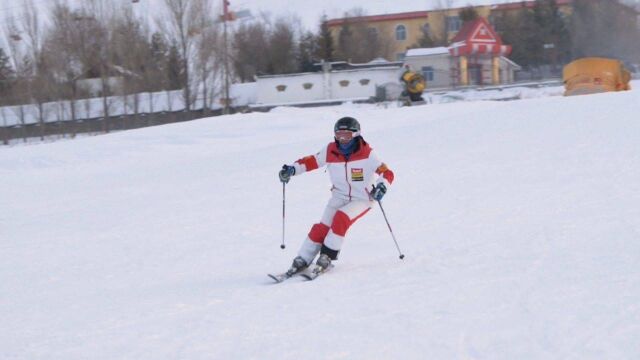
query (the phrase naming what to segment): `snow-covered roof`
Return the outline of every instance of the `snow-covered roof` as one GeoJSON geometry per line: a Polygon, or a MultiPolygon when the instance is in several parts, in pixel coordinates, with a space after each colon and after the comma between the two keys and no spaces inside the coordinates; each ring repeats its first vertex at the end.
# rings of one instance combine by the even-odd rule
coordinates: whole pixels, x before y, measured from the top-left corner
{"type": "Polygon", "coordinates": [[[522,68],[521,66],[516,63],[512,60],[508,58],[505,56],[501,56],[500,58],[511,65],[512,66],[517,70],[521,70],[522,68]]]}
{"type": "Polygon", "coordinates": [[[368,64],[387,64],[390,62],[384,58],[380,57],[379,57],[377,58],[376,58],[367,63],[368,64]]]}
{"type": "Polygon", "coordinates": [[[448,54],[449,52],[448,48],[446,47],[435,47],[433,48],[421,48],[411,49],[407,51],[406,56],[406,57],[417,56],[426,56],[437,55],[448,54]]]}

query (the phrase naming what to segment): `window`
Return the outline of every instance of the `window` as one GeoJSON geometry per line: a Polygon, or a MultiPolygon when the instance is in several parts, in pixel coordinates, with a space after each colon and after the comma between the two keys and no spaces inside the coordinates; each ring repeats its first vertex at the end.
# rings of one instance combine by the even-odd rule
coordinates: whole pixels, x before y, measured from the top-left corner
{"type": "Polygon", "coordinates": [[[433,81],[434,79],[434,69],[430,66],[424,66],[426,67],[422,67],[422,74],[426,81],[429,82],[433,81]]]}
{"type": "Polygon", "coordinates": [[[406,53],[397,53],[396,56],[396,60],[399,61],[404,61],[406,53]]]}
{"type": "Polygon", "coordinates": [[[367,30],[367,35],[369,39],[377,39],[378,35],[378,29],[373,27],[369,27],[367,30]]]}
{"type": "Polygon", "coordinates": [[[458,32],[460,29],[462,24],[461,19],[457,16],[447,16],[446,20],[447,26],[447,31],[450,32],[458,32]]]}
{"type": "Polygon", "coordinates": [[[422,27],[423,34],[430,36],[431,34],[430,25],[429,23],[425,23],[422,27]]]}
{"type": "Polygon", "coordinates": [[[396,34],[396,40],[401,41],[402,41],[406,40],[407,34],[406,27],[403,25],[398,25],[396,28],[395,32],[396,34]]]}

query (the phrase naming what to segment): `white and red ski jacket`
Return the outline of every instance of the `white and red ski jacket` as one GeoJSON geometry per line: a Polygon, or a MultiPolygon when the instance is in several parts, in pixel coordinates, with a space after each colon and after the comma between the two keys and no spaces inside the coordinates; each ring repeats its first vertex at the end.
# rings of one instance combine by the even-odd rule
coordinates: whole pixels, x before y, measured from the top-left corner
{"type": "Polygon", "coordinates": [[[335,142],[329,144],[317,153],[301,158],[294,163],[295,175],[299,175],[305,172],[312,171],[326,165],[333,185],[331,190],[334,195],[347,200],[353,199],[371,201],[369,194],[373,185],[382,182],[389,188],[394,179],[394,173],[378,158],[373,150],[365,141],[360,138],[356,149],[348,159],[340,152],[335,142]]]}

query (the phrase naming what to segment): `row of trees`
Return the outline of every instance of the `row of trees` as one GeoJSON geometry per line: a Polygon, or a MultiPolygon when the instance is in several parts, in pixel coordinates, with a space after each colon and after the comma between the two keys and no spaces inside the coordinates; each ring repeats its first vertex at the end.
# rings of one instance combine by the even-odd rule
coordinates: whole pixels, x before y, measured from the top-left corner
{"type": "MultiPolygon", "coordinates": [[[[574,26],[572,18],[568,18],[561,12],[555,0],[535,0],[532,8],[523,7],[517,11],[497,13],[492,17],[493,24],[502,37],[505,43],[512,45],[513,51],[510,58],[524,67],[539,66],[545,64],[555,65],[567,62],[571,59],[574,52],[571,41],[572,35],[585,30],[580,26],[574,26]]],[[[478,16],[472,9],[465,9],[461,15],[464,22],[478,16]]],[[[576,2],[575,6],[583,6],[576,2]]]]}
{"type": "Polygon", "coordinates": [[[117,95],[134,98],[132,112],[136,113],[140,95],[182,89],[186,109],[190,110],[197,99],[209,108],[215,99],[224,96],[222,76],[227,62],[229,76],[242,82],[253,81],[256,74],[279,74],[311,70],[318,59],[335,60],[336,56],[331,35],[324,21],[318,32],[303,31],[299,20],[295,18],[279,18],[274,21],[263,15],[249,22],[229,24],[229,41],[225,40],[218,1],[210,0],[161,0],[166,15],[150,24],[134,14],[134,5],[116,8],[110,0],[85,0],[80,8],[73,8],[62,0],[55,0],[47,16],[49,25],[44,27],[32,0],[25,0],[25,5],[17,16],[4,19],[5,25],[2,31],[6,50],[0,47],[0,106],[30,103],[41,104],[52,101],[67,101],[74,120],[77,100],[91,96],[84,84],[85,79],[98,80],[104,102],[104,113],[108,118],[110,106],[107,98],[117,95]],[[121,86],[114,87],[113,78],[121,79],[121,86]]]}
{"type": "Polygon", "coordinates": [[[104,100],[103,115],[108,118],[110,109],[109,98],[116,95],[133,97],[132,112],[137,112],[141,94],[184,89],[184,102],[188,110],[197,97],[210,103],[216,94],[212,86],[220,71],[220,35],[210,0],[163,0],[167,15],[152,34],[150,25],[135,15],[133,6],[116,8],[109,0],[85,0],[80,8],[73,8],[61,0],[54,0],[45,26],[32,0],[26,0],[19,14],[5,19],[3,31],[7,52],[0,47],[0,105],[24,104],[29,103],[41,105],[47,102],[63,100],[68,101],[71,115],[75,121],[76,101],[90,96],[88,86],[82,86],[84,79],[94,79],[104,100]]]}
{"type": "MultiPolygon", "coordinates": [[[[557,67],[574,59],[587,56],[613,57],[636,62],[640,61],[640,32],[636,24],[636,17],[631,6],[625,6],[617,0],[573,1],[570,16],[560,11],[556,0],[535,0],[530,8],[523,3],[519,10],[513,11],[493,12],[490,20],[505,43],[512,45],[513,51],[509,58],[526,68],[534,68],[543,65],[551,65],[557,67]]],[[[414,47],[446,46],[448,34],[446,28],[426,31],[414,47]]],[[[459,17],[464,22],[473,20],[480,15],[472,6],[459,11],[459,17]]]]}
{"type": "MultiPolygon", "coordinates": [[[[624,6],[617,0],[573,1],[571,15],[561,12],[556,0],[535,0],[530,7],[524,1],[520,9],[500,12],[492,11],[490,19],[503,38],[504,42],[513,46],[513,52],[510,57],[517,63],[528,69],[550,64],[556,69],[573,59],[586,56],[598,56],[613,57],[636,62],[640,61],[640,32],[636,24],[636,17],[629,6],[624,6]]],[[[390,59],[396,55],[392,52],[393,34],[376,31],[371,24],[361,20],[365,13],[362,9],[355,9],[344,14],[345,21],[334,42],[323,19],[320,26],[315,33],[307,32],[296,38],[296,27],[282,19],[274,25],[267,22],[254,23],[239,28],[235,35],[236,55],[234,62],[237,75],[241,81],[252,81],[255,74],[275,74],[311,70],[311,64],[321,61],[346,60],[358,63],[367,62],[379,57],[390,59]],[[255,54],[267,54],[263,57],[256,57],[255,54]]],[[[449,27],[444,23],[441,29],[424,28],[422,36],[411,47],[448,46],[449,27]]],[[[463,24],[480,16],[474,7],[460,9],[458,14],[463,24]]],[[[446,0],[440,7],[451,8],[446,0]]]]}
{"type": "Polygon", "coordinates": [[[322,60],[329,61],[336,60],[339,56],[336,51],[333,39],[327,25],[325,16],[320,22],[320,26],[317,32],[302,30],[298,19],[280,18],[273,22],[268,17],[263,17],[258,21],[242,24],[234,31],[232,52],[233,68],[238,79],[242,82],[253,81],[255,75],[264,74],[284,74],[288,73],[312,71],[315,64],[322,60]]]}
{"type": "Polygon", "coordinates": [[[623,6],[615,0],[574,1],[571,15],[565,15],[560,12],[555,0],[536,0],[535,5],[532,9],[523,9],[514,14],[504,14],[496,19],[496,26],[499,28],[505,42],[513,45],[512,59],[523,66],[539,66],[543,64],[559,65],[579,57],[592,56],[614,57],[630,61],[640,61],[640,32],[636,23],[636,16],[631,7],[623,6]]]}
{"type": "MultiPolygon", "coordinates": [[[[76,100],[89,96],[79,83],[84,78],[100,79],[106,117],[109,113],[108,96],[117,94],[109,79],[116,76],[124,80],[118,95],[134,97],[134,113],[140,94],[182,89],[185,106],[188,111],[197,98],[209,105],[222,94],[221,79],[225,63],[230,64],[230,76],[241,82],[253,81],[256,74],[279,74],[313,70],[313,64],[320,61],[349,60],[353,62],[366,62],[378,57],[390,57],[391,34],[382,34],[363,21],[346,21],[334,42],[324,17],[316,31],[303,31],[299,20],[292,18],[280,18],[273,21],[266,16],[233,26],[228,42],[224,39],[219,12],[212,0],[162,0],[167,15],[152,26],[134,15],[134,6],[116,8],[110,0],[85,0],[80,8],[72,8],[61,0],[55,0],[50,10],[48,26],[44,27],[32,0],[25,0],[25,5],[18,17],[6,19],[3,31],[8,49],[0,49],[0,105],[30,103],[38,104],[58,100],[68,101],[73,116],[76,100]]],[[[523,6],[520,10],[492,14],[492,21],[506,43],[513,45],[512,59],[522,65],[561,64],[580,56],[611,56],[628,59],[637,58],[640,35],[632,17],[624,13],[630,8],[617,6],[617,0],[574,1],[572,15],[568,16],[560,12],[555,0],[536,0],[533,7],[523,6]]],[[[445,46],[448,35],[445,23],[444,29],[425,29],[423,36],[413,47],[445,46]]],[[[465,8],[458,13],[463,21],[473,20],[478,15],[474,8],[465,8]]],[[[356,18],[364,15],[364,10],[352,10],[344,18],[356,18]]]]}

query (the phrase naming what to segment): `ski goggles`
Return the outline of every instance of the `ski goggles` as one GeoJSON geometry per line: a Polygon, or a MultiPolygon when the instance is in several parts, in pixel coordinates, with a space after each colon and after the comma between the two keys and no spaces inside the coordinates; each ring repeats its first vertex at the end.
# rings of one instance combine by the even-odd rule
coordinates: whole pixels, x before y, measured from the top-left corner
{"type": "Polygon", "coordinates": [[[356,131],[346,130],[339,130],[335,131],[335,137],[337,140],[342,142],[349,141],[358,136],[360,134],[356,131]]]}

